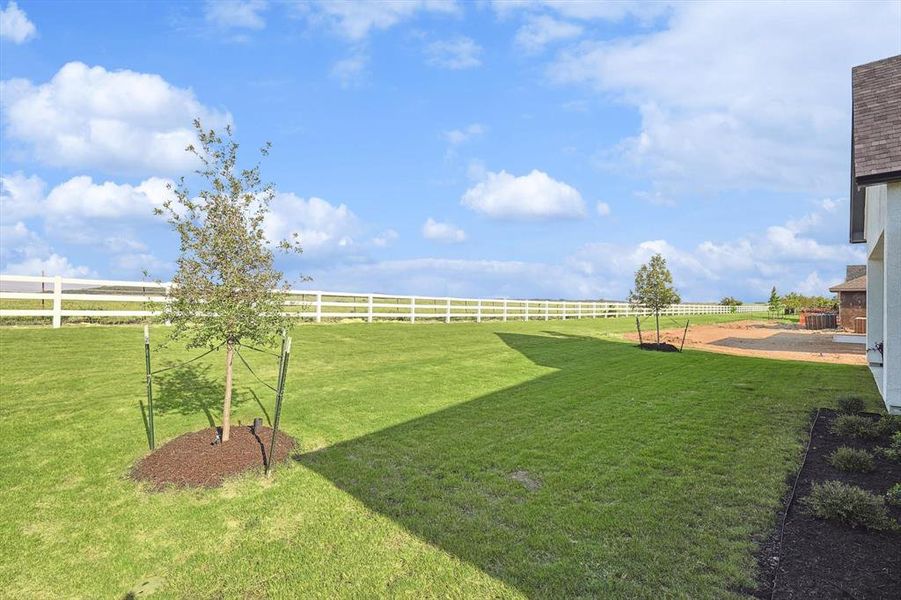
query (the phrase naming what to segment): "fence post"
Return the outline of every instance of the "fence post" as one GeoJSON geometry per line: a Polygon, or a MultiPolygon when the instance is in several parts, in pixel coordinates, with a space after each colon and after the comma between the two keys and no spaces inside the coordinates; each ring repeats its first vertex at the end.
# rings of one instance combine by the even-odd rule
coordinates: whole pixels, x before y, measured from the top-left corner
{"type": "Polygon", "coordinates": [[[477,307],[476,320],[479,324],[480,323],[482,318],[482,300],[480,299],[478,300],[477,301],[477,307]]]}
{"type": "Polygon", "coordinates": [[[372,324],[373,320],[373,314],[374,310],[373,303],[373,295],[369,294],[368,297],[368,305],[367,322],[372,324]]]}
{"type": "Polygon", "coordinates": [[[549,301],[545,301],[545,308],[544,315],[545,321],[549,321],[549,301]]]}
{"type": "Polygon", "coordinates": [[[582,318],[582,302],[578,302],[577,305],[577,309],[578,313],[577,314],[577,318],[580,319],[582,318]]]}
{"type": "Polygon", "coordinates": [[[316,292],[315,309],[315,322],[321,322],[322,316],[322,296],[321,292],[316,292]]]}
{"type": "Polygon", "coordinates": [[[416,300],[414,296],[411,300],[410,322],[415,324],[416,312],[416,300]]]}
{"type": "Polygon", "coordinates": [[[446,307],[445,322],[449,324],[451,321],[451,299],[447,297],[446,303],[446,307]]]}
{"type": "Polygon", "coordinates": [[[529,320],[529,301],[527,300],[525,301],[524,316],[524,320],[527,321],[529,320]]]}
{"type": "Polygon", "coordinates": [[[507,300],[506,297],[503,301],[503,315],[502,319],[505,323],[507,320],[508,315],[507,308],[507,300]]]}
{"type": "Polygon", "coordinates": [[[562,302],[562,320],[566,321],[567,316],[566,305],[566,301],[562,302]]]}
{"type": "Polygon", "coordinates": [[[62,296],[62,280],[61,276],[55,276],[53,282],[54,286],[53,295],[53,302],[52,325],[53,328],[61,328],[62,296]]]}

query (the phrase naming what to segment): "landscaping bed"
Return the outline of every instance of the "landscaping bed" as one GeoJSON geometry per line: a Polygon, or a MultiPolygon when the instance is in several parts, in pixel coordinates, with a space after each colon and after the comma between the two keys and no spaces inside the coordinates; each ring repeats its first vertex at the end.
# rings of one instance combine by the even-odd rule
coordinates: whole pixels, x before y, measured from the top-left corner
{"type": "MultiPolygon", "coordinates": [[[[263,471],[267,460],[272,433],[270,428],[262,427],[255,434],[249,426],[232,427],[229,441],[225,443],[215,443],[218,433],[217,428],[212,427],[182,435],[168,442],[140,460],[131,471],[132,479],[148,482],[154,490],[160,490],[169,487],[218,487],[228,477],[251,470],[263,471]]],[[[296,443],[292,437],[278,432],[275,453],[276,462],[284,460],[289,456],[296,443]]]]}
{"type": "MultiPolygon", "coordinates": [[[[764,544],[761,550],[760,562],[763,571],[772,573],[773,557],[777,556],[775,571],[775,586],[771,597],[769,588],[761,590],[758,596],[787,599],[806,598],[840,598],[901,599],[901,530],[875,530],[814,516],[808,504],[814,485],[834,481],[854,486],[883,497],[893,485],[901,481],[901,463],[886,457],[878,449],[890,446],[891,436],[885,432],[872,440],[833,432],[833,424],[841,414],[831,410],[821,409],[812,430],[809,450],[798,479],[794,500],[789,507],[780,548],[778,542],[779,532],[774,536],[775,544],[764,544]],[[865,472],[852,472],[841,470],[832,465],[833,454],[841,447],[854,449],[842,451],[854,454],[853,450],[864,450],[872,455],[872,470],[865,472]]],[[[901,506],[886,503],[888,516],[897,523],[901,517],[901,506]]],[[[877,415],[860,415],[876,422],[877,415]]]]}
{"type": "Polygon", "coordinates": [[[680,352],[679,348],[669,343],[662,342],[660,343],[642,343],[638,346],[643,350],[647,350],[665,352],[680,352]]]}

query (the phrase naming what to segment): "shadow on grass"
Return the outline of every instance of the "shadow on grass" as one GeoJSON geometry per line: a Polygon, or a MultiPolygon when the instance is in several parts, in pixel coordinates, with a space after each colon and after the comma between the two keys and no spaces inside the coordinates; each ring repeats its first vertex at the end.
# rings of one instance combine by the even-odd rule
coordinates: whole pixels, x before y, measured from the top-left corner
{"type": "MultiPolygon", "coordinates": [[[[154,378],[154,408],[159,414],[174,413],[185,415],[204,413],[211,427],[216,426],[216,418],[221,417],[222,400],[224,396],[224,383],[219,376],[210,376],[211,366],[192,364],[166,372],[154,378]]],[[[242,401],[241,395],[236,393],[232,400],[233,407],[242,401]]]]}
{"type": "MultiPolygon", "coordinates": [[[[216,427],[221,420],[224,391],[224,375],[212,366],[194,363],[154,376],[153,385],[154,415],[176,414],[188,416],[203,413],[210,427],[216,427]]],[[[232,411],[253,400],[258,406],[270,427],[271,417],[263,401],[255,390],[248,386],[239,386],[237,380],[232,397],[232,411]]],[[[145,430],[149,439],[147,407],[141,401],[140,406],[145,430]]],[[[240,376],[245,376],[243,369],[239,372],[236,367],[236,379],[240,376]]]]}
{"type": "Polygon", "coordinates": [[[735,579],[735,561],[750,560],[746,532],[736,533],[726,510],[716,512],[723,498],[739,493],[727,483],[739,433],[729,433],[722,449],[721,416],[730,410],[717,374],[734,356],[644,353],[631,345],[548,331],[546,336],[498,333],[505,344],[537,364],[558,370],[528,381],[407,422],[295,458],[381,514],[385,514],[421,538],[469,562],[532,597],[648,597],[661,590],[673,590],[673,596],[724,594],[723,582],[735,579]],[[660,386],[681,370],[679,385],[693,390],[690,396],[660,386]],[[712,540],[692,532],[699,528],[728,528],[732,531],[712,540]],[[706,579],[707,587],[696,587],[695,578],[706,579]],[[694,369],[685,370],[686,361],[696,363],[694,369]],[[712,478],[718,489],[707,491],[712,478]]]}

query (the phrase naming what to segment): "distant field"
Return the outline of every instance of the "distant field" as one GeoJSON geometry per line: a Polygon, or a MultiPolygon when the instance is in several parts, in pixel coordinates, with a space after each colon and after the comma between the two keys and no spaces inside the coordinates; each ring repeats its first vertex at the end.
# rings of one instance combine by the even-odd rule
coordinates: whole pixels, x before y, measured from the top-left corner
{"type": "MultiPolygon", "coordinates": [[[[775,361],[695,352],[672,354],[641,352],[617,336],[635,326],[632,319],[420,324],[398,323],[303,325],[295,328],[282,427],[301,443],[297,459],[277,470],[272,481],[249,475],[215,490],[148,493],[125,477],[132,463],[148,451],[139,403],[145,399],[143,352],[140,327],[19,327],[0,330],[0,598],[119,598],[146,577],[160,577],[163,585],[153,598],[462,597],[729,598],[754,581],[754,541],[771,529],[787,473],[798,466],[809,411],[848,391],[865,395],[872,411],[881,405],[867,367],[775,361]]],[[[172,371],[156,379],[158,444],[219,419],[223,353],[215,353],[188,368],[172,371]]],[[[272,394],[238,365],[234,422],[272,416],[272,394]]],[[[260,377],[272,382],[277,366],[270,356],[246,353],[260,377]]],[[[156,368],[196,355],[174,347],[153,353],[156,368]]],[[[747,315],[690,317],[696,323],[748,319],[747,315]]],[[[153,327],[153,338],[161,340],[166,328],[153,327]]]]}

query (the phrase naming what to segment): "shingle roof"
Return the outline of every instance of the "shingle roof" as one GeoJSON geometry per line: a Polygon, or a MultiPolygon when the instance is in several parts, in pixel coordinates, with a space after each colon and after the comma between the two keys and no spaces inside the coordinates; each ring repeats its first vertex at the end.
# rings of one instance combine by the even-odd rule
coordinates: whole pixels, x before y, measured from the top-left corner
{"type": "Polygon", "coordinates": [[[858,184],[868,185],[894,179],[901,178],[901,55],[885,59],[852,68],[853,142],[854,172],[858,184]]]}
{"type": "Polygon", "coordinates": [[[866,291],[867,281],[867,276],[864,275],[829,288],[829,292],[853,292],[866,291]]]}

